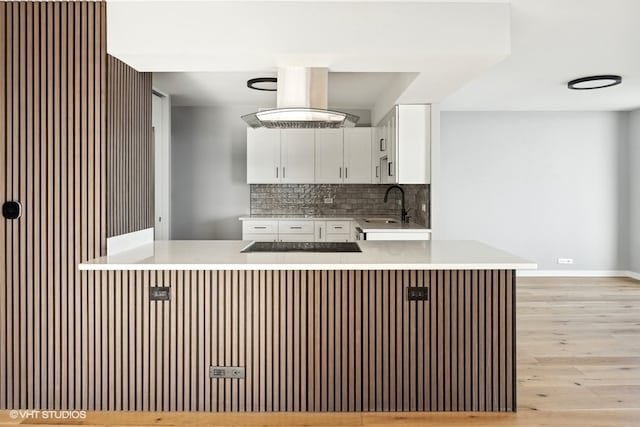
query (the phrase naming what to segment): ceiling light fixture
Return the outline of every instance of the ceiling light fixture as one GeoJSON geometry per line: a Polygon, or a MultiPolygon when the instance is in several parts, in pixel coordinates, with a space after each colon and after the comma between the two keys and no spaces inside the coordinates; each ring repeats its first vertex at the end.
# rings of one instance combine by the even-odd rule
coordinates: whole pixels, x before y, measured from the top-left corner
{"type": "Polygon", "coordinates": [[[248,88],[260,91],[277,91],[276,85],[277,83],[277,77],[260,77],[258,78],[254,78],[247,81],[247,86],[248,88]],[[262,84],[265,83],[274,83],[273,87],[265,87],[255,86],[258,84],[262,84]]]}
{"type": "Polygon", "coordinates": [[[603,88],[614,86],[620,84],[622,80],[622,77],[618,75],[598,75],[594,76],[590,76],[576,79],[569,81],[567,85],[569,89],[576,90],[587,90],[603,88]]]}

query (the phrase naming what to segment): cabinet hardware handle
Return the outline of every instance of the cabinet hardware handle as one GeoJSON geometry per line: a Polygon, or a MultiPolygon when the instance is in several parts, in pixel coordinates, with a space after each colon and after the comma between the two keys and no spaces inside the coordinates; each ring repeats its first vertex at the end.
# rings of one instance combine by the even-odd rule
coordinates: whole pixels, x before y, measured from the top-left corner
{"type": "Polygon", "coordinates": [[[348,179],[348,169],[349,168],[345,167],[345,179],[348,179]]]}
{"type": "Polygon", "coordinates": [[[376,166],[376,175],[375,173],[376,178],[379,177],[379,166],[376,166]]]}
{"type": "Polygon", "coordinates": [[[302,227],[300,226],[290,226],[290,229],[302,229],[302,227]]]}
{"type": "Polygon", "coordinates": [[[283,171],[283,178],[286,178],[286,171],[285,167],[282,167],[283,171]]]}
{"type": "Polygon", "coordinates": [[[319,239],[322,239],[322,227],[319,227],[319,239]]]}
{"type": "Polygon", "coordinates": [[[341,229],[344,227],[340,226],[334,226],[335,229],[341,229]]]}
{"type": "Polygon", "coordinates": [[[380,146],[380,151],[385,151],[386,149],[384,142],[386,140],[383,138],[381,138],[379,142],[380,146]]]}
{"type": "Polygon", "coordinates": [[[339,178],[342,178],[342,167],[339,167],[339,178]]]}
{"type": "Polygon", "coordinates": [[[280,168],[276,167],[276,178],[280,177],[279,176],[279,169],[280,168]]]}
{"type": "Polygon", "coordinates": [[[265,229],[268,227],[264,226],[254,226],[254,229],[265,229]]]}
{"type": "Polygon", "coordinates": [[[388,165],[388,174],[389,176],[393,176],[392,171],[392,166],[393,162],[389,162],[388,165]]]}

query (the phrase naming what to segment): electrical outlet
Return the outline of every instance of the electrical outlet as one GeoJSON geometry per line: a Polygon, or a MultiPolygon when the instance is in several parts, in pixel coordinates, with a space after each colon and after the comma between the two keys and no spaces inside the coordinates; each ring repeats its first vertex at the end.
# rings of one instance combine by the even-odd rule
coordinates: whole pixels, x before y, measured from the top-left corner
{"type": "Polygon", "coordinates": [[[210,378],[234,378],[236,379],[245,378],[245,367],[230,367],[210,366],[209,370],[209,374],[210,378]]]}
{"type": "Polygon", "coordinates": [[[422,203],[421,206],[421,210],[424,212],[426,212],[426,203],[422,203]]]}
{"type": "Polygon", "coordinates": [[[170,288],[166,287],[152,286],[149,292],[149,297],[151,301],[166,301],[170,300],[170,288]]]}
{"type": "Polygon", "coordinates": [[[573,264],[574,260],[571,258],[558,258],[557,261],[558,264],[573,264]]]}
{"type": "Polygon", "coordinates": [[[407,299],[410,301],[427,301],[429,298],[429,287],[413,287],[409,286],[411,287],[407,287],[407,299]]]}
{"type": "Polygon", "coordinates": [[[328,198],[324,198],[324,203],[327,204],[332,204],[334,200],[333,198],[327,197],[328,198]]]}

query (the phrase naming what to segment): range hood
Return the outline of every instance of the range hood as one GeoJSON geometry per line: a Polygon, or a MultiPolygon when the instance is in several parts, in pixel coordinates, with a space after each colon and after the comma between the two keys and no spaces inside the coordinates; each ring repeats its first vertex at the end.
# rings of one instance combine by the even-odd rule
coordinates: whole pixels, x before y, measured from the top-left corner
{"type": "Polygon", "coordinates": [[[287,67],[278,69],[277,108],[259,111],[241,117],[251,128],[330,128],[353,127],[360,118],[352,114],[336,111],[327,110],[328,90],[328,68],[287,67]]]}

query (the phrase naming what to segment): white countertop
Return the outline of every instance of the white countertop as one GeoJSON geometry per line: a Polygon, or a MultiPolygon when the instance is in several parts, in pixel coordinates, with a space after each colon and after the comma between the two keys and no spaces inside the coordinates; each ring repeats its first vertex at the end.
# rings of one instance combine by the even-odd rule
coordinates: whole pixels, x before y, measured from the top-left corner
{"type": "Polygon", "coordinates": [[[362,241],[358,243],[363,252],[357,253],[240,253],[242,249],[249,245],[252,241],[203,241],[159,241],[131,250],[114,255],[97,258],[80,264],[79,270],[299,270],[395,270],[414,269],[437,270],[486,269],[534,269],[538,266],[532,262],[476,241],[362,241]]]}

